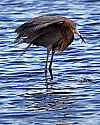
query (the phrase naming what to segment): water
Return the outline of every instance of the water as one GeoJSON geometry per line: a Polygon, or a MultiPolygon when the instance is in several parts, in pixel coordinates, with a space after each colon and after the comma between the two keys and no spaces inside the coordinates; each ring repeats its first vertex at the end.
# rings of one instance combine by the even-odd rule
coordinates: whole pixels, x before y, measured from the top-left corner
{"type": "Polygon", "coordinates": [[[87,125],[100,125],[100,0],[63,0],[62,1],[58,0],[54,1],[37,0],[1,0],[0,5],[0,125],[87,125]],[[72,19],[76,21],[77,27],[86,40],[88,44],[81,44],[81,40],[77,37],[74,41],[63,53],[59,54],[55,54],[53,65],[54,80],[47,86],[45,82],[44,75],[44,70],[46,54],[46,48],[31,47],[22,57],[18,57],[22,51],[21,51],[24,47],[19,45],[15,46],[14,42],[16,35],[14,31],[16,28],[27,20],[33,17],[46,14],[61,15],[72,19]]]}

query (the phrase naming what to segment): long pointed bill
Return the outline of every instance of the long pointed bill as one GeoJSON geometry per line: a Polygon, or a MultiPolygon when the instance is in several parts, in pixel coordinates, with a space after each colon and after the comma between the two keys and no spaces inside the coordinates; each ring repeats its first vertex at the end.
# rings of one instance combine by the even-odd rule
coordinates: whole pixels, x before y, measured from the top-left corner
{"type": "Polygon", "coordinates": [[[80,31],[75,30],[75,33],[79,35],[79,36],[82,40],[82,42],[86,43],[86,42],[82,36],[79,32],[80,31]]]}

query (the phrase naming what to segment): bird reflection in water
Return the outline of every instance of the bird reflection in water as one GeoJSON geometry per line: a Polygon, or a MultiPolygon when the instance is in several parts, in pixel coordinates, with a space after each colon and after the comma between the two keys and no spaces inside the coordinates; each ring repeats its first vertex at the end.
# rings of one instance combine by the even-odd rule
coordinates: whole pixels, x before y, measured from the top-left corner
{"type": "Polygon", "coordinates": [[[75,97],[73,96],[74,92],[73,88],[70,88],[70,91],[67,90],[69,90],[68,88],[64,89],[48,88],[48,90],[44,88],[42,89],[43,88],[39,89],[34,88],[26,90],[26,93],[23,93],[23,95],[21,95],[21,98],[24,98],[20,101],[24,102],[23,106],[26,113],[27,111],[30,115],[28,116],[31,116],[31,113],[37,121],[42,120],[47,123],[49,123],[52,119],[52,121],[54,120],[57,125],[74,125],[73,121],[71,121],[71,118],[75,118],[75,120],[78,116],[75,114],[78,113],[74,111],[75,106],[74,108],[75,99],[74,99],[75,97]]]}

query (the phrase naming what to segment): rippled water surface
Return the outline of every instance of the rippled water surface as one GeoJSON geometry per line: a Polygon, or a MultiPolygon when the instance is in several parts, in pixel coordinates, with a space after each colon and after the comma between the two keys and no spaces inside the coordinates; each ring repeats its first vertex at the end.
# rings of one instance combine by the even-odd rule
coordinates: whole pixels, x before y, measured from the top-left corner
{"type": "Polygon", "coordinates": [[[1,0],[0,3],[0,125],[87,125],[100,125],[100,1],[98,0],[34,0],[1,0]],[[46,85],[44,77],[44,70],[46,54],[46,48],[30,47],[27,52],[21,57],[19,56],[22,51],[24,47],[23,45],[15,45],[14,42],[16,35],[14,32],[16,28],[27,20],[33,17],[46,14],[57,15],[61,15],[72,19],[76,21],[77,27],[86,40],[88,44],[81,44],[81,40],[77,37],[74,41],[63,53],[59,54],[55,54],[53,65],[54,80],[46,85]]]}

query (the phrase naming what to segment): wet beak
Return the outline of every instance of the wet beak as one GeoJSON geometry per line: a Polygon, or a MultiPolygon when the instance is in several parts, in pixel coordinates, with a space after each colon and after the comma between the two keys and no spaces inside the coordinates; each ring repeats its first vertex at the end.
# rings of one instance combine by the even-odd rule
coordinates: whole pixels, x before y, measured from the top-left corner
{"type": "Polygon", "coordinates": [[[78,35],[82,40],[82,42],[86,43],[86,42],[82,36],[77,29],[76,31],[75,29],[74,33],[78,35]]]}

